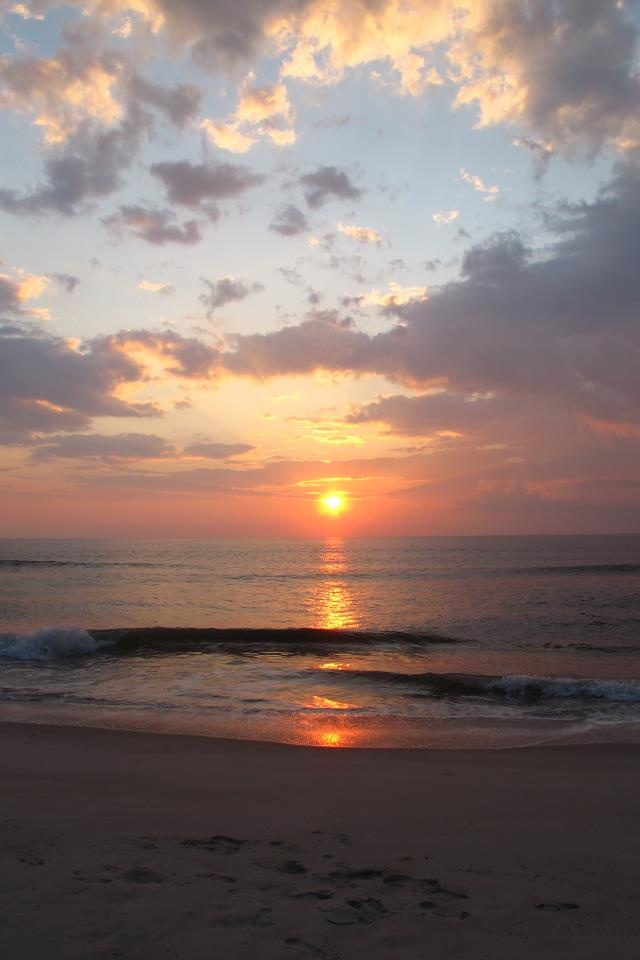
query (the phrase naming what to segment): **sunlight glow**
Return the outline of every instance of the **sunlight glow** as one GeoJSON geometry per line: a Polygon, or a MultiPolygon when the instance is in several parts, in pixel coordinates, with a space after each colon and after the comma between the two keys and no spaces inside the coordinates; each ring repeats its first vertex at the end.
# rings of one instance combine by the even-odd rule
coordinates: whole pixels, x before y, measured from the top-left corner
{"type": "Polygon", "coordinates": [[[319,745],[327,747],[338,747],[342,746],[343,738],[339,732],[331,730],[332,731],[325,731],[320,734],[319,741],[319,745]]]}
{"type": "Polygon", "coordinates": [[[331,493],[324,496],[320,499],[320,504],[324,512],[335,516],[342,512],[346,509],[346,500],[339,494],[335,493],[331,493]]]}

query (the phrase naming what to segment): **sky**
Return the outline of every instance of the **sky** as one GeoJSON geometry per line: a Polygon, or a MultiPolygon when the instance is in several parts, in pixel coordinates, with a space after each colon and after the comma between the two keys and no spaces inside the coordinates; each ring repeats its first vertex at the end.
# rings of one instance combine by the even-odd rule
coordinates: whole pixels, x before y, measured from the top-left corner
{"type": "Polygon", "coordinates": [[[0,536],[351,536],[640,532],[640,2],[634,0],[79,0],[0,3],[0,536]],[[340,497],[340,510],[326,509],[325,496],[340,497]]]}

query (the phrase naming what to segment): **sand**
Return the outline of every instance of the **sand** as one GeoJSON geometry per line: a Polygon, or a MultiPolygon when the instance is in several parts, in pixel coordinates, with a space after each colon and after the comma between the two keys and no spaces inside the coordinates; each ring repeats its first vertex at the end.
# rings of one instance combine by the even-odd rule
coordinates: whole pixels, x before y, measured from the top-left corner
{"type": "Polygon", "coordinates": [[[632,745],[588,745],[493,751],[338,750],[89,729],[0,724],[2,775],[0,783],[0,955],[9,958],[136,958],[262,958],[266,960],[402,958],[510,958],[636,958],[639,949],[640,747],[632,745]]]}

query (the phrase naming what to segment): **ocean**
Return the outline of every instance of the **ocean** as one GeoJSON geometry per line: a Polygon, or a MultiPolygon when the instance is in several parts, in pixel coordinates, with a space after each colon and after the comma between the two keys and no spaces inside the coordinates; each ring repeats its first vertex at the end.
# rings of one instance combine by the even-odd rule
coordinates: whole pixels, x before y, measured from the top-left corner
{"type": "Polygon", "coordinates": [[[294,540],[0,540],[0,719],[172,732],[325,746],[475,748],[516,746],[577,740],[640,739],[640,536],[517,536],[294,540]]]}

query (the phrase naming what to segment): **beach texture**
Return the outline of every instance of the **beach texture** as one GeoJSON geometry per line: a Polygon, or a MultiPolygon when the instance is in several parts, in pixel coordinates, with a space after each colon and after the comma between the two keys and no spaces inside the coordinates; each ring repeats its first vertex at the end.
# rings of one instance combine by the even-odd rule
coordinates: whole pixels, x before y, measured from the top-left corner
{"type": "Polygon", "coordinates": [[[640,931],[639,808],[639,748],[631,744],[587,745],[492,751],[336,750],[87,729],[4,724],[0,725],[3,765],[1,781],[0,952],[3,957],[39,958],[263,958],[267,960],[378,958],[599,958],[614,951],[617,960],[636,957],[640,931]]]}

